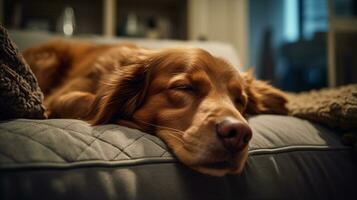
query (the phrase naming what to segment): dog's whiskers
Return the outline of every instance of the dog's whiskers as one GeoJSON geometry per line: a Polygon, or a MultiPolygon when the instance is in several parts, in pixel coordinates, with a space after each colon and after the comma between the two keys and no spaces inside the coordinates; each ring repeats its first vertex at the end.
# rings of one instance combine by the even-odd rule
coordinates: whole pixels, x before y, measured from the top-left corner
{"type": "Polygon", "coordinates": [[[144,121],[134,118],[135,120],[145,124],[150,125],[154,127],[165,129],[169,130],[183,134],[184,134],[184,132],[180,130],[173,128],[165,126],[158,125],[154,124],[144,121]]]}
{"type": "Polygon", "coordinates": [[[183,143],[184,143],[183,139],[177,135],[172,132],[166,132],[169,134],[180,142],[183,143]]]}
{"type": "Polygon", "coordinates": [[[184,132],[180,130],[169,127],[153,124],[148,122],[133,118],[137,121],[144,124],[149,125],[153,127],[162,129],[172,131],[170,132],[166,132],[178,140],[183,143],[183,142],[182,138],[178,135],[177,134],[177,133],[184,134],[184,132]]]}

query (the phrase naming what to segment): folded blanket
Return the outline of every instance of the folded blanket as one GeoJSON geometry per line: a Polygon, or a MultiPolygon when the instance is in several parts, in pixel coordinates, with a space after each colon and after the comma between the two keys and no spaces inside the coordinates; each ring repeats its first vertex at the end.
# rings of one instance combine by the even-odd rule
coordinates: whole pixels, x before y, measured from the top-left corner
{"type": "Polygon", "coordinates": [[[331,128],[337,128],[344,131],[357,130],[357,84],[350,84],[352,85],[343,86],[335,88],[331,88],[312,91],[295,94],[291,93],[288,93],[289,102],[288,104],[288,108],[290,112],[290,115],[306,119],[323,124],[331,128]]]}
{"type": "Polygon", "coordinates": [[[342,141],[345,145],[354,146],[354,152],[357,153],[357,84],[351,84],[353,85],[341,86],[342,87],[324,89],[315,91],[305,92],[297,94],[288,93],[289,102],[288,107],[291,116],[307,119],[324,125],[334,129],[338,129],[342,136],[342,141]]]}
{"type": "Polygon", "coordinates": [[[44,107],[42,103],[43,99],[43,94],[38,86],[37,81],[34,75],[24,59],[14,44],[9,37],[7,31],[0,24],[0,120],[16,118],[34,118],[41,119],[45,118],[44,111],[44,107]]]}

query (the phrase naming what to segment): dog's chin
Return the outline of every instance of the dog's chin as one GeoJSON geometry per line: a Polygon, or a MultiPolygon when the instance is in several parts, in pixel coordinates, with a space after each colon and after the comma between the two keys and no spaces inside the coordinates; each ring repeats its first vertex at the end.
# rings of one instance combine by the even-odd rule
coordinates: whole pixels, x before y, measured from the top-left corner
{"type": "Polygon", "coordinates": [[[199,145],[199,143],[191,144],[187,143],[183,143],[175,137],[173,137],[161,130],[157,135],[166,142],[166,143],[180,161],[187,166],[192,169],[201,173],[206,174],[213,176],[223,176],[229,174],[237,174],[241,173],[248,157],[248,145],[240,151],[233,154],[228,151],[221,145],[214,144],[212,145],[199,145]],[[200,148],[199,146],[204,147],[200,148]]]}
{"type": "Polygon", "coordinates": [[[239,174],[242,172],[248,157],[248,146],[241,151],[237,153],[233,156],[227,156],[226,160],[221,158],[223,157],[220,155],[216,157],[213,155],[205,157],[197,155],[192,155],[192,152],[188,152],[180,151],[176,152],[178,159],[184,164],[190,168],[203,174],[220,177],[229,174],[239,174]]]}
{"type": "Polygon", "coordinates": [[[207,163],[201,161],[199,165],[193,166],[188,166],[195,170],[201,173],[213,176],[220,176],[218,177],[224,176],[228,174],[239,174],[242,172],[248,157],[248,152],[246,147],[244,150],[238,153],[238,155],[231,159],[223,161],[216,161],[205,162],[207,163]]]}

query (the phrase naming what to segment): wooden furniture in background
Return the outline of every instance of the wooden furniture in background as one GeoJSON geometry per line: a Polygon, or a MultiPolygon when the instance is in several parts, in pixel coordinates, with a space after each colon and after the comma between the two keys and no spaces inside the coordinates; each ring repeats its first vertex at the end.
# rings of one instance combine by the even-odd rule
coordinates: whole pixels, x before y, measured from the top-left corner
{"type": "MultiPolygon", "coordinates": [[[[148,21],[165,18],[172,34],[168,34],[161,38],[174,39],[187,39],[187,0],[96,0],[89,1],[85,0],[4,0],[4,18],[6,28],[26,30],[33,28],[35,29],[39,27],[46,31],[58,31],[58,22],[65,8],[69,6],[74,9],[75,19],[75,34],[97,34],[104,35],[108,37],[119,36],[124,36],[121,31],[126,25],[127,17],[131,12],[136,15],[139,25],[147,25],[148,21]]],[[[142,34],[137,36],[143,37],[146,35],[142,34]]]]}
{"type": "MultiPolygon", "coordinates": [[[[341,15],[336,12],[336,0],[329,0],[329,19],[328,42],[328,80],[329,86],[337,86],[352,83],[357,83],[357,21],[357,17],[356,13],[349,15],[341,15]]],[[[354,1],[349,1],[351,7],[352,5],[357,3],[354,1]]],[[[355,9],[356,5],[350,8],[355,9]]]]}
{"type": "Polygon", "coordinates": [[[234,45],[238,52],[238,53],[242,67],[248,67],[249,59],[249,8],[249,0],[188,0],[188,39],[205,39],[226,42],[234,45]]]}
{"type": "MultiPolygon", "coordinates": [[[[4,23],[6,28],[24,30],[31,25],[38,23],[41,28],[48,29],[52,32],[58,31],[58,20],[66,6],[72,7],[75,13],[75,35],[102,35],[107,37],[124,36],[128,36],[123,34],[129,15],[134,13],[137,19],[141,24],[148,25],[152,25],[150,18],[156,17],[161,19],[168,24],[169,33],[160,37],[165,39],[196,40],[206,40],[224,42],[232,44],[237,50],[240,60],[242,66],[248,66],[249,50],[249,37],[248,14],[249,0],[92,0],[90,1],[84,0],[0,0],[4,2],[4,23]]],[[[141,34],[133,36],[138,37],[145,37],[145,35],[141,34]]]]}

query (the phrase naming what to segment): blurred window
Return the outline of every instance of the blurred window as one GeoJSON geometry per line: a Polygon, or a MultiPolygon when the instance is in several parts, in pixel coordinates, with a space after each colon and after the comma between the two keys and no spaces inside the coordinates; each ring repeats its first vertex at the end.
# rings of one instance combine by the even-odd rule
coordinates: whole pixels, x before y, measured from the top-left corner
{"type": "MultiPolygon", "coordinates": [[[[327,32],[328,24],[328,13],[327,0],[285,0],[284,3],[284,38],[286,42],[296,42],[299,38],[302,39],[311,40],[316,32],[327,32]]],[[[343,1],[349,1],[345,0],[343,1]]]]}
{"type": "Polygon", "coordinates": [[[337,16],[342,17],[347,17],[356,16],[357,14],[357,1],[355,0],[333,0],[334,11],[337,16]]]}
{"type": "Polygon", "coordinates": [[[288,42],[294,42],[298,40],[299,38],[299,19],[298,14],[299,16],[298,7],[298,0],[285,0],[284,3],[284,15],[285,15],[284,19],[285,27],[285,31],[284,33],[285,37],[284,39],[288,42]]]}
{"type": "Polygon", "coordinates": [[[308,40],[313,38],[314,34],[317,32],[325,32],[327,31],[328,23],[328,15],[327,0],[302,0],[302,19],[303,21],[302,26],[302,30],[303,38],[308,40]]]}

